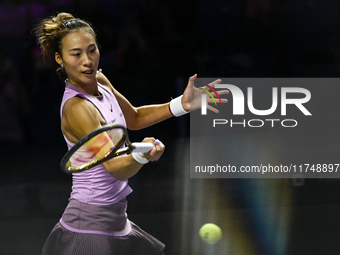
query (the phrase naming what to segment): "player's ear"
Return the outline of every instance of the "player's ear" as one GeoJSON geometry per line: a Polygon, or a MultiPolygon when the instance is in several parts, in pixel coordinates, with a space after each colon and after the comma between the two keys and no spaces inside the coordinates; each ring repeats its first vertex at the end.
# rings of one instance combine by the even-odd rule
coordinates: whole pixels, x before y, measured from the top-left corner
{"type": "Polygon", "coordinates": [[[60,65],[62,65],[62,59],[59,53],[57,52],[55,52],[55,61],[60,65]]]}

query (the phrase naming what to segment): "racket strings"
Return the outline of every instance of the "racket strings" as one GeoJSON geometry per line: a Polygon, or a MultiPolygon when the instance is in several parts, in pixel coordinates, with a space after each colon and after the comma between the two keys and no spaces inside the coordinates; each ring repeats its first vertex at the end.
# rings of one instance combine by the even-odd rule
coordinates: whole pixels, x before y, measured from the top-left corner
{"type": "Polygon", "coordinates": [[[127,137],[125,129],[121,128],[114,128],[109,130],[105,130],[94,136],[86,141],[73,152],[66,164],[68,171],[82,171],[88,169],[97,165],[109,159],[119,155],[125,154],[127,151],[125,147],[125,141],[127,137]]]}

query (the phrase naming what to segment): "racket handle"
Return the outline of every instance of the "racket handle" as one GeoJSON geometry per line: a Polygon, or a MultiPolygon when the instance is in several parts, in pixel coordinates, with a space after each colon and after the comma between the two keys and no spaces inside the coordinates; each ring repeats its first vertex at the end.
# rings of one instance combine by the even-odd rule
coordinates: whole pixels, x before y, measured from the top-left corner
{"type": "Polygon", "coordinates": [[[154,148],[155,146],[155,145],[151,143],[136,142],[131,144],[135,147],[134,148],[133,152],[139,152],[143,153],[148,152],[154,148]]]}

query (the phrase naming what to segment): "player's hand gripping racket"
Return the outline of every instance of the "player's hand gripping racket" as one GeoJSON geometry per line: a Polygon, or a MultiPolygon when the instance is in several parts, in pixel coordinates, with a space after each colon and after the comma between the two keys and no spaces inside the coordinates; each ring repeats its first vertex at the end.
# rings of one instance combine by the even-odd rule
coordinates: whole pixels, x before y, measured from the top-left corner
{"type": "Polygon", "coordinates": [[[108,124],[93,131],[82,138],[65,154],[61,161],[61,167],[66,173],[78,172],[86,170],[104,162],[112,158],[131,152],[141,152],[143,153],[148,152],[156,146],[151,143],[131,143],[129,140],[127,130],[123,126],[112,124],[108,124]]]}

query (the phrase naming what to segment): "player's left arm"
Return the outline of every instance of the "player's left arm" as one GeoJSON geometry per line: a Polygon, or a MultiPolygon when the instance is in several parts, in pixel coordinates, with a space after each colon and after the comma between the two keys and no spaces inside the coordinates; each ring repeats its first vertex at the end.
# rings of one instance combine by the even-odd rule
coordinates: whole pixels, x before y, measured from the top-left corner
{"type": "MultiPolygon", "coordinates": [[[[147,105],[139,107],[135,107],[121,94],[115,89],[107,78],[99,71],[97,74],[97,78],[98,82],[106,86],[114,93],[123,112],[127,123],[127,127],[132,130],[136,130],[144,128],[155,124],[163,121],[173,116],[170,110],[170,102],[163,104],[151,105],[147,105]]],[[[184,110],[187,112],[199,109],[201,106],[201,96],[204,92],[194,86],[194,82],[198,75],[195,74],[189,78],[187,86],[185,90],[181,99],[181,103],[184,110]]],[[[207,104],[207,108],[213,112],[218,113],[217,109],[207,104]]],[[[221,82],[219,79],[209,84],[209,86],[213,87],[217,84],[221,82]]],[[[220,95],[224,94],[228,94],[230,92],[225,90],[217,92],[220,95]]],[[[225,103],[229,100],[225,99],[221,99],[221,103],[225,103]]],[[[208,104],[213,102],[211,98],[208,98],[208,104]]],[[[208,86],[204,87],[209,90],[208,86]]]]}

